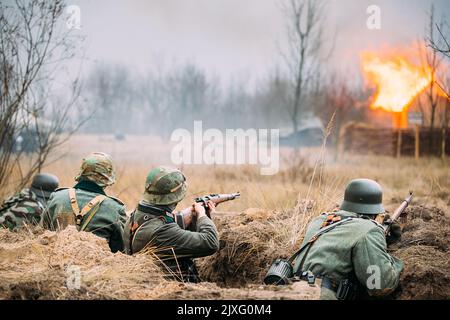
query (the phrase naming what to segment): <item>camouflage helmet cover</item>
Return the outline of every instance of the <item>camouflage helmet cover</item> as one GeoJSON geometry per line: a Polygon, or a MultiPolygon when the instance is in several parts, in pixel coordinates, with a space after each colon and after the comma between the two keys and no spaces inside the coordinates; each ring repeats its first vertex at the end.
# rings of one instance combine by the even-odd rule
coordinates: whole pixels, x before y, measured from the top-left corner
{"type": "Polygon", "coordinates": [[[111,156],[105,153],[99,152],[93,152],[83,159],[80,171],[75,178],[76,181],[85,180],[89,180],[94,182],[98,184],[99,186],[104,187],[114,184],[116,180],[115,173],[111,156]]]}
{"type": "Polygon", "coordinates": [[[382,202],[382,190],[380,185],[375,181],[368,179],[355,179],[348,184],[345,190],[344,200],[340,207],[343,210],[361,214],[375,215],[380,214],[385,212],[382,202]]]}
{"type": "Polygon", "coordinates": [[[186,179],[182,172],[177,169],[163,166],[161,166],[151,170],[148,174],[146,180],[145,190],[143,194],[143,200],[151,204],[164,205],[168,205],[175,204],[182,200],[186,196],[187,186],[186,179]]]}

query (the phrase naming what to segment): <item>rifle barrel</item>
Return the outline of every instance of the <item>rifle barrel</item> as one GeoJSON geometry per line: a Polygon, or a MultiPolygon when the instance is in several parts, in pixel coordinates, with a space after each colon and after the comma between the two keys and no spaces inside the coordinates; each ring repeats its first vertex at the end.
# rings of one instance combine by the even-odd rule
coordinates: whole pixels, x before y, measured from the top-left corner
{"type": "MultiPolygon", "coordinates": [[[[397,220],[411,202],[413,196],[413,192],[410,192],[408,197],[404,199],[404,200],[401,204],[394,212],[391,218],[392,222],[393,221],[397,220]]],[[[390,225],[391,227],[390,223],[385,229],[385,234],[387,235],[390,231],[390,225]]]]}
{"type": "Polygon", "coordinates": [[[395,220],[399,218],[399,217],[410,203],[412,199],[413,195],[413,194],[411,191],[409,195],[402,203],[394,212],[391,218],[393,220],[395,220]]]}

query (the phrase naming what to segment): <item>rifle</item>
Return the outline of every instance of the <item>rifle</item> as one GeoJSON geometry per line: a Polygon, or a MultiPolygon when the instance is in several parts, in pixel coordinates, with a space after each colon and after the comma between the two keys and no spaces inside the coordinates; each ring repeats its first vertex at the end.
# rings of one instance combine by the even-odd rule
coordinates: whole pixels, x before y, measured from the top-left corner
{"type": "MultiPolygon", "coordinates": [[[[392,222],[393,221],[397,220],[404,211],[408,206],[411,202],[413,196],[413,192],[410,191],[409,196],[405,198],[403,202],[400,205],[394,212],[391,217],[392,222]]],[[[390,228],[391,224],[387,225],[385,229],[385,233],[386,235],[389,234],[390,228]]]]}
{"type": "MultiPolygon", "coordinates": [[[[200,203],[206,208],[208,208],[207,207],[206,203],[209,201],[213,202],[216,206],[221,203],[226,201],[235,200],[235,199],[240,197],[240,192],[235,192],[237,193],[223,194],[212,194],[201,197],[198,197],[194,199],[195,202],[200,203]]],[[[208,210],[206,210],[207,212],[208,217],[210,217],[208,210]]]]}

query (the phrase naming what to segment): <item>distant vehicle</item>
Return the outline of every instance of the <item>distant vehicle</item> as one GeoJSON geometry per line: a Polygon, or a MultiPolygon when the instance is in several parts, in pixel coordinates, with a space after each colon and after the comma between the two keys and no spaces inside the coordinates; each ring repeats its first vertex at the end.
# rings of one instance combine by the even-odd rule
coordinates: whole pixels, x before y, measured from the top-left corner
{"type": "Polygon", "coordinates": [[[322,122],[317,117],[313,117],[308,120],[303,122],[300,127],[296,132],[287,133],[280,136],[280,146],[286,146],[295,148],[302,147],[311,147],[318,146],[322,145],[323,141],[324,128],[322,122]]]}
{"type": "MultiPolygon", "coordinates": [[[[27,126],[22,124],[23,128],[19,130],[12,136],[13,142],[12,151],[15,153],[22,153],[30,154],[35,152],[39,150],[39,138],[37,130],[33,125],[27,126]]],[[[46,135],[46,130],[50,130],[51,124],[49,120],[43,119],[39,119],[39,129],[41,133],[44,133],[44,138],[46,135]]]]}
{"type": "Polygon", "coordinates": [[[24,129],[23,129],[16,135],[13,147],[13,151],[16,153],[19,153],[23,152],[27,154],[33,153],[39,149],[39,142],[37,133],[35,129],[30,129],[26,128],[24,129]]]}
{"type": "Polygon", "coordinates": [[[122,141],[126,139],[126,135],[122,132],[116,132],[114,135],[115,140],[120,141],[122,141]]]}

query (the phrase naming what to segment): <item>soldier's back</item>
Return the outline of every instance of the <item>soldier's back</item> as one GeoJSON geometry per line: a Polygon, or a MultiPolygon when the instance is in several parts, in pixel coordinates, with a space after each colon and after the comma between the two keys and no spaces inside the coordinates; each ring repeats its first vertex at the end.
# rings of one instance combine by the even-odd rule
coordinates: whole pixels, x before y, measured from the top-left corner
{"type": "MultiPolygon", "coordinates": [[[[100,237],[105,238],[108,242],[113,252],[123,249],[122,234],[126,216],[124,204],[120,200],[104,195],[102,201],[84,216],[77,227],[80,230],[91,232],[100,237]]],[[[55,230],[64,228],[68,225],[76,225],[76,216],[71,203],[71,198],[69,194],[69,189],[65,188],[63,189],[58,189],[52,196],[49,202],[48,209],[45,215],[45,226],[51,230],[55,230]]],[[[80,211],[92,200],[101,194],[94,192],[81,189],[74,189],[77,204],[80,211]]]]}
{"type": "MultiPolygon", "coordinates": [[[[302,269],[311,271],[315,274],[326,275],[335,279],[343,279],[353,270],[352,259],[352,249],[359,240],[371,229],[377,227],[373,222],[353,216],[352,220],[335,227],[334,229],[321,235],[311,246],[307,253],[302,269]]],[[[305,235],[305,241],[310,239],[320,228],[322,224],[326,219],[326,215],[321,215],[310,224],[305,235]]],[[[298,268],[306,252],[303,252],[297,259],[296,267],[298,268]]]]}
{"type": "MultiPolygon", "coordinates": [[[[136,253],[146,248],[154,246],[158,246],[157,237],[158,228],[159,228],[167,223],[161,219],[157,218],[153,216],[150,218],[145,218],[150,216],[136,209],[132,217],[129,218],[126,223],[124,229],[124,240],[125,252],[129,254],[136,253]],[[139,227],[135,230],[131,231],[134,223],[138,223],[139,227]]],[[[159,252],[155,253],[158,254],[159,252]]]]}
{"type": "MultiPolygon", "coordinates": [[[[311,271],[314,275],[331,279],[337,282],[347,279],[365,284],[367,279],[370,275],[368,268],[375,264],[380,267],[380,273],[384,275],[381,287],[391,290],[398,279],[398,275],[402,267],[402,263],[388,255],[383,227],[372,219],[365,219],[356,214],[340,210],[337,214],[342,218],[351,217],[350,221],[341,224],[321,235],[310,246],[309,250],[306,250],[295,259],[294,271],[311,271]]],[[[306,242],[319,230],[328,215],[322,215],[311,222],[305,236],[306,242]]],[[[336,298],[331,290],[323,290],[323,298],[328,299],[336,298]]]]}
{"type": "Polygon", "coordinates": [[[12,230],[18,229],[25,224],[31,224],[36,225],[41,222],[44,209],[44,206],[39,201],[35,194],[27,188],[24,188],[18,193],[10,197],[3,202],[0,208],[0,226],[12,230]]]}

